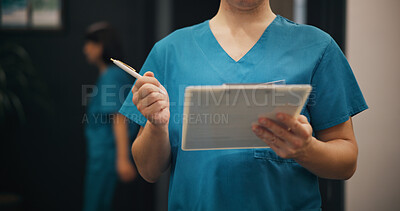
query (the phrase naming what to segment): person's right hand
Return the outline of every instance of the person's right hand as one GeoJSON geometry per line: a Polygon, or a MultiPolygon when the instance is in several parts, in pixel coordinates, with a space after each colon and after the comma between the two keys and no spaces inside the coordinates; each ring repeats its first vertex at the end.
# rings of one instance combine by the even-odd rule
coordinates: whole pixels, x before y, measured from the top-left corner
{"type": "Polygon", "coordinates": [[[142,77],[137,80],[132,90],[133,95],[132,100],[138,109],[142,114],[145,117],[154,125],[167,125],[169,121],[170,116],[169,105],[169,98],[166,90],[154,76],[153,72],[146,72],[142,77]],[[160,89],[164,91],[165,94],[160,92],[160,89]]]}

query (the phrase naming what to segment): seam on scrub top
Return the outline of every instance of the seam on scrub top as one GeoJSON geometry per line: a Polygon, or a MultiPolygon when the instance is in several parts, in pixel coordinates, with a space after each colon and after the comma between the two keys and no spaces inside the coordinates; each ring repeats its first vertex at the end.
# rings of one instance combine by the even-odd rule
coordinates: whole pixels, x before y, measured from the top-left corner
{"type": "MultiPolygon", "coordinates": [[[[192,27],[191,30],[191,36],[195,43],[198,48],[200,49],[201,53],[207,61],[207,63],[215,69],[213,70],[219,70],[210,62],[209,61],[209,60],[202,48],[201,48],[199,44],[195,38],[194,35],[194,31],[192,27]]],[[[207,24],[209,24],[209,21],[207,21],[207,24]]]]}
{"type": "MultiPolygon", "coordinates": [[[[166,71],[165,64],[167,62],[164,62],[164,68],[160,68],[164,70],[163,72],[163,76],[162,81],[159,81],[161,85],[163,85],[164,87],[165,83],[164,85],[166,75],[166,71]]],[[[154,48],[154,57],[157,58],[158,58],[158,49],[160,44],[159,43],[160,41],[156,43],[153,48],[154,48]]],[[[160,69],[158,69],[163,66],[160,65],[160,63],[158,59],[154,59],[157,67],[158,67],[158,68],[157,72],[160,73],[160,69]]],[[[164,58],[164,61],[166,60],[166,58],[164,58]]]]}
{"type": "Polygon", "coordinates": [[[312,85],[312,82],[317,71],[319,67],[322,62],[323,57],[324,58],[329,46],[332,44],[333,38],[331,38],[330,41],[325,48],[324,51],[319,59],[312,72],[311,80],[310,82],[312,85]]]}
{"type": "Polygon", "coordinates": [[[269,154],[273,152],[263,151],[265,150],[255,148],[253,151],[253,157],[256,159],[266,160],[281,163],[296,163],[296,161],[292,159],[285,159],[281,158],[277,155],[271,155],[269,154]],[[277,156],[277,158],[274,157],[277,156]]]}

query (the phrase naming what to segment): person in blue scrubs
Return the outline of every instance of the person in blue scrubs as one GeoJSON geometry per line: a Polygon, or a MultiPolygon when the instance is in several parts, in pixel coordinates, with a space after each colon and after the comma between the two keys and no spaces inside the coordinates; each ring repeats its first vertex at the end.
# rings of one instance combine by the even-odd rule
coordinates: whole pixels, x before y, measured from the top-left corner
{"type": "Polygon", "coordinates": [[[109,58],[121,58],[122,54],[121,50],[121,46],[115,30],[107,23],[101,22],[92,25],[88,28],[84,49],[88,62],[97,66],[99,70],[100,75],[94,88],[83,122],[86,123],[85,128],[85,133],[87,141],[87,167],[85,180],[84,203],[83,211],[91,211],[112,210],[113,197],[117,186],[121,180],[125,186],[136,178],[137,173],[129,152],[130,138],[129,131],[130,127],[125,117],[118,113],[123,101],[129,92],[132,85],[132,77],[112,64],[109,58]]]}
{"type": "Polygon", "coordinates": [[[141,126],[132,148],[132,154],[140,174],[149,182],[155,182],[167,168],[171,168],[168,210],[321,210],[321,201],[318,184],[318,177],[334,179],[349,179],[355,172],[358,151],[350,117],[368,108],[353,73],[344,55],[336,43],[329,35],[315,27],[297,24],[272,12],[268,0],[221,0],[219,11],[215,17],[202,23],[175,31],[154,46],[141,70],[145,76],[136,81],[120,112],[141,126]],[[220,85],[224,83],[263,83],[278,80],[285,80],[287,84],[309,84],[313,86],[313,91],[300,116],[296,118],[283,114],[278,114],[279,124],[261,116],[257,123],[249,126],[258,137],[271,147],[266,149],[215,150],[201,151],[182,151],[181,146],[184,90],[186,86],[201,85],[220,85]],[[163,89],[167,94],[160,93],[159,88],[163,89]]]}

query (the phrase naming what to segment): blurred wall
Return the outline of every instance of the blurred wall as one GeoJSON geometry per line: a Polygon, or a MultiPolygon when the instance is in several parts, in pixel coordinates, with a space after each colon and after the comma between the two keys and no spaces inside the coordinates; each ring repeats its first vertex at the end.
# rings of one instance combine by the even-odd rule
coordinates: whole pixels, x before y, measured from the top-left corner
{"type": "Polygon", "coordinates": [[[293,20],[294,16],[293,12],[294,10],[294,0],[270,0],[270,5],[273,12],[287,18],[291,20],[293,20]]]}
{"type": "Polygon", "coordinates": [[[359,147],[359,156],[357,173],[347,182],[346,191],[346,208],[351,211],[400,210],[400,157],[399,153],[400,145],[399,135],[400,117],[400,100],[399,96],[400,86],[400,0],[383,0],[379,1],[369,0],[347,0],[347,56],[352,66],[370,109],[354,118],[354,125],[359,147]]]}
{"type": "Polygon", "coordinates": [[[79,1],[65,1],[65,30],[56,32],[24,31],[18,32],[0,31],[0,44],[9,43],[16,43],[25,48],[31,57],[36,70],[43,78],[48,89],[52,109],[43,113],[27,106],[28,123],[17,131],[7,131],[8,140],[1,140],[1,164],[0,181],[1,191],[21,193],[26,210],[80,210],[82,202],[83,181],[86,161],[85,142],[83,131],[82,118],[86,108],[81,105],[82,89],[82,84],[94,84],[98,74],[96,68],[91,66],[86,63],[82,50],[84,34],[87,26],[94,22],[103,20],[108,21],[115,26],[123,39],[126,61],[139,70],[154,43],[154,0],[131,1],[127,0],[99,0],[93,1],[81,0],[79,1]]]}

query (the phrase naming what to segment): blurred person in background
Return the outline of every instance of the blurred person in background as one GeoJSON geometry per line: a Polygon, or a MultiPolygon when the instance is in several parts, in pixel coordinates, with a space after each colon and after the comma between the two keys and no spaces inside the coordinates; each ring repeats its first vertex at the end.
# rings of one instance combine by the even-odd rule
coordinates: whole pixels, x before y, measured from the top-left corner
{"type": "Polygon", "coordinates": [[[138,174],[131,158],[130,149],[130,141],[133,134],[129,134],[129,131],[135,131],[124,116],[118,113],[124,99],[129,92],[133,81],[129,75],[114,65],[113,65],[109,58],[115,58],[122,59],[122,46],[115,30],[111,25],[105,22],[101,22],[93,24],[89,27],[86,33],[83,51],[89,63],[97,67],[100,75],[91,95],[86,114],[85,134],[87,141],[87,164],[85,181],[84,200],[83,211],[121,210],[125,207],[129,210],[133,210],[132,206],[135,205],[135,186],[134,182],[138,174]]]}

